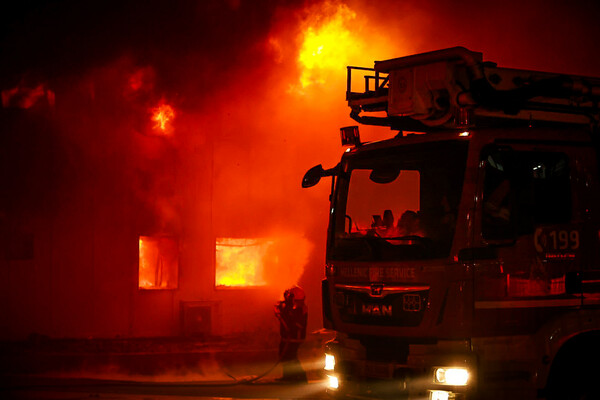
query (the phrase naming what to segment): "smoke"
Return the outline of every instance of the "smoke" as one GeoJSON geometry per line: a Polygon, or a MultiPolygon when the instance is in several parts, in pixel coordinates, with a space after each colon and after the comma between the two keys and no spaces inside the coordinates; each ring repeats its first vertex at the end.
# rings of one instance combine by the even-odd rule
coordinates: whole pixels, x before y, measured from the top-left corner
{"type": "MultiPolygon", "coordinates": [[[[306,287],[309,300],[318,311],[319,282],[323,272],[325,234],[328,215],[328,182],[305,191],[299,187],[303,172],[319,162],[327,168],[336,164],[340,154],[338,127],[355,124],[345,103],[346,65],[372,66],[374,61],[459,45],[484,53],[484,58],[506,66],[597,76],[600,71],[600,58],[595,41],[600,35],[595,19],[600,9],[596,1],[514,1],[494,2],[394,1],[374,2],[363,0],[334,1],[215,0],[166,2],[57,2],[31,9],[23,7],[4,17],[2,42],[1,90],[16,87],[28,75],[32,88],[44,83],[56,92],[56,111],[52,117],[62,155],[56,196],[63,201],[84,185],[98,202],[107,201],[115,208],[125,203],[118,215],[135,214],[135,231],[146,234],[172,233],[206,242],[200,247],[210,252],[214,237],[281,237],[278,266],[269,266],[272,285],[282,291],[292,277],[306,287]],[[161,135],[152,130],[151,110],[162,102],[173,107],[175,114],[170,135],[161,135]]],[[[389,130],[361,127],[361,134],[366,141],[389,136],[389,130]]]]}
{"type": "MultiPolygon", "coordinates": [[[[374,24],[369,25],[380,34],[397,43],[411,54],[460,45],[483,53],[486,60],[498,62],[500,66],[585,75],[598,75],[600,61],[596,50],[596,38],[600,32],[600,28],[594,21],[600,8],[597,2],[586,0],[574,2],[560,0],[519,2],[514,0],[499,2],[484,2],[473,0],[450,2],[432,0],[395,2],[391,1],[376,5],[359,0],[353,0],[349,4],[362,10],[374,24]]],[[[384,57],[398,57],[406,54],[388,54],[384,57]]]]}

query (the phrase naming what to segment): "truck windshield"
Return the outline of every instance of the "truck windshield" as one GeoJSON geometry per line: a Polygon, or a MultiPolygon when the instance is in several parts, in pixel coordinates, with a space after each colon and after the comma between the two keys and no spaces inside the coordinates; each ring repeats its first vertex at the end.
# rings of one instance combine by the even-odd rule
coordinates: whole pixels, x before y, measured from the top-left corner
{"type": "Polygon", "coordinates": [[[346,260],[401,260],[443,258],[449,255],[454,234],[465,169],[468,143],[464,141],[445,141],[402,146],[360,153],[347,158],[343,164],[344,171],[338,179],[336,205],[332,219],[333,227],[329,255],[331,259],[346,260]]]}

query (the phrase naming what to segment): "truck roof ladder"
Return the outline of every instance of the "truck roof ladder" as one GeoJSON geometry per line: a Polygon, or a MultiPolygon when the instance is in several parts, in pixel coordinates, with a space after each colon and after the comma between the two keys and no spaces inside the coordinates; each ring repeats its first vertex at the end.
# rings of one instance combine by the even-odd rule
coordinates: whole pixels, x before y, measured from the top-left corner
{"type": "Polygon", "coordinates": [[[363,124],[389,126],[393,129],[426,132],[450,128],[466,128],[476,126],[535,125],[591,125],[596,131],[599,122],[600,78],[596,78],[498,67],[495,63],[483,61],[482,53],[470,51],[462,46],[409,56],[376,62],[374,68],[348,67],[346,97],[353,119],[363,124]],[[362,91],[353,91],[353,79],[362,74],[362,91]]]}

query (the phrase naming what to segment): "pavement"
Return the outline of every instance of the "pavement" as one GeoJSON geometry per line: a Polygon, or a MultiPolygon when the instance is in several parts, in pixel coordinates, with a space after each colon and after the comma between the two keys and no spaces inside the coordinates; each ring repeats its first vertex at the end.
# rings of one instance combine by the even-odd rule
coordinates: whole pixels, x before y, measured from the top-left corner
{"type": "MultiPolygon", "coordinates": [[[[201,383],[207,385],[271,384],[281,375],[281,368],[278,364],[278,337],[272,337],[254,341],[246,335],[234,335],[227,337],[195,338],[191,337],[156,338],[76,339],[54,339],[38,336],[19,342],[0,342],[0,388],[38,384],[46,385],[61,380],[100,381],[108,385],[127,383],[143,383],[147,385],[175,385],[182,386],[201,383]]],[[[318,331],[308,335],[299,352],[299,358],[311,382],[322,381],[323,344],[333,336],[327,331],[318,331]]]]}

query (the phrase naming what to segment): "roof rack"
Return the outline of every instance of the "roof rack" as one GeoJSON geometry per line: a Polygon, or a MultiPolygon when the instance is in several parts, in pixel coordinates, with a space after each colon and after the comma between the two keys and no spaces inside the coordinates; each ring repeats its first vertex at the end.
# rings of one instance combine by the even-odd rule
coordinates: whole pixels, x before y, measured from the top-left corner
{"type": "Polygon", "coordinates": [[[351,117],[362,124],[389,126],[393,129],[403,130],[428,131],[450,128],[462,129],[477,126],[532,125],[599,125],[600,78],[595,78],[535,71],[500,68],[494,63],[483,61],[482,53],[471,51],[463,47],[455,47],[436,51],[376,62],[374,68],[348,67],[346,98],[351,109],[351,117]],[[355,75],[361,75],[363,80],[363,90],[358,92],[352,91],[355,75]]]}

